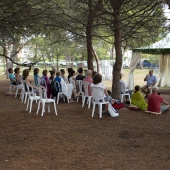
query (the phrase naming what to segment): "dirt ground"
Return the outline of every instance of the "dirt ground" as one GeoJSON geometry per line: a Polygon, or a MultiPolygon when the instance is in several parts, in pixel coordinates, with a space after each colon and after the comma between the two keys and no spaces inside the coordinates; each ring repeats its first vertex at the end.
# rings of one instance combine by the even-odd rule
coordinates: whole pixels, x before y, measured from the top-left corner
{"type": "MultiPolygon", "coordinates": [[[[26,105],[22,104],[20,98],[16,98],[13,96],[5,96],[5,92],[9,90],[9,80],[0,82],[0,165],[0,170],[170,170],[170,112],[160,115],[154,115],[145,113],[141,111],[134,111],[126,109],[118,110],[120,116],[116,118],[112,118],[108,115],[103,115],[103,119],[99,119],[97,108],[96,110],[94,119],[91,117],[92,109],[87,109],[87,104],[83,109],[80,100],[79,103],[71,103],[71,104],[60,102],[57,106],[58,115],[54,115],[54,109],[52,108],[50,113],[45,112],[43,118],[40,114],[36,116],[37,105],[34,102],[32,113],[25,112],[26,105]]],[[[166,91],[166,95],[161,92],[163,97],[170,102],[170,96],[166,91]]]]}

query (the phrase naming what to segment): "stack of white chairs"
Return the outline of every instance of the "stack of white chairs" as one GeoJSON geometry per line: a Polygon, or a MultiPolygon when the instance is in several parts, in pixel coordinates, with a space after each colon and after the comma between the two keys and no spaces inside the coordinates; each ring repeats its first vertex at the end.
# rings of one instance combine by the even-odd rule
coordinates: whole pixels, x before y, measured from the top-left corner
{"type": "Polygon", "coordinates": [[[83,82],[84,95],[83,98],[82,103],[82,107],[84,107],[84,104],[87,97],[87,100],[88,108],[90,108],[92,96],[89,94],[89,89],[91,85],[91,83],[87,82],[83,82]]]}

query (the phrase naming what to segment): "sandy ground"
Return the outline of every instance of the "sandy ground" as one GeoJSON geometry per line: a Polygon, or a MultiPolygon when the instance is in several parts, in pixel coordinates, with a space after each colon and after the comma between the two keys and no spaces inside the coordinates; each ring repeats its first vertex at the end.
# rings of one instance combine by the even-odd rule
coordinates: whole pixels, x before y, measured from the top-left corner
{"type": "MultiPolygon", "coordinates": [[[[102,119],[99,119],[98,114],[98,109],[96,109],[95,118],[91,118],[92,108],[88,109],[86,104],[84,108],[82,108],[80,100],[79,103],[66,103],[60,102],[57,106],[58,115],[56,116],[52,105],[50,114],[46,112],[42,118],[40,114],[36,116],[37,103],[34,103],[32,113],[25,112],[26,105],[22,104],[20,98],[16,98],[13,96],[5,96],[5,92],[9,90],[9,82],[4,80],[0,82],[0,130],[0,170],[170,170],[170,112],[160,115],[147,114],[141,111],[134,111],[126,109],[118,110],[120,116],[116,118],[112,118],[108,115],[104,114],[102,119]]],[[[162,93],[163,97],[170,101],[170,95],[162,93]]]]}

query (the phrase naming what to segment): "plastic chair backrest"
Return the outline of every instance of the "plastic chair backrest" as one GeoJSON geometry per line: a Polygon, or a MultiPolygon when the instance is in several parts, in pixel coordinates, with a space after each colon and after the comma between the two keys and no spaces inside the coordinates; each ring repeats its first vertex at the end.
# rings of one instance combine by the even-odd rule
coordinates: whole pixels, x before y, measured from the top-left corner
{"type": "Polygon", "coordinates": [[[28,83],[24,80],[22,80],[23,90],[25,93],[26,91],[26,83],[28,83]]]}
{"type": "Polygon", "coordinates": [[[61,88],[61,84],[57,81],[54,81],[54,85],[56,89],[57,92],[62,92],[61,88]]]}
{"type": "Polygon", "coordinates": [[[74,89],[76,88],[75,82],[71,76],[69,79],[70,84],[72,84],[74,89]]]}
{"type": "Polygon", "coordinates": [[[126,89],[124,85],[124,83],[120,82],[119,83],[119,89],[120,93],[125,93],[125,89],[126,89]]]}
{"type": "Polygon", "coordinates": [[[39,86],[38,88],[40,99],[40,100],[44,99],[48,99],[47,98],[46,88],[43,86],[39,86]]]}
{"type": "Polygon", "coordinates": [[[32,85],[31,85],[27,83],[26,82],[26,86],[28,91],[27,90],[29,97],[35,96],[34,95],[34,91],[32,85]]]}
{"type": "Polygon", "coordinates": [[[104,98],[105,98],[104,89],[100,88],[102,87],[97,87],[91,86],[92,94],[94,102],[100,103],[98,102],[104,102],[105,101],[104,98]]]}
{"type": "Polygon", "coordinates": [[[88,82],[84,82],[82,83],[85,95],[86,96],[90,96],[89,91],[90,90],[92,89],[90,87],[88,87],[92,84],[88,82]]]}
{"type": "Polygon", "coordinates": [[[82,85],[82,80],[76,80],[76,84],[78,85],[79,91],[79,92],[83,92],[82,85]]]}

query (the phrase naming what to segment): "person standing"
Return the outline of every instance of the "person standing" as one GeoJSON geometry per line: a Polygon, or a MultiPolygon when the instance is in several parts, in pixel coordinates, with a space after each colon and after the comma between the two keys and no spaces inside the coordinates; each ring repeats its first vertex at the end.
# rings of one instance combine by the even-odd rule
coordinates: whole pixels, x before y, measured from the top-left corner
{"type": "Polygon", "coordinates": [[[153,87],[152,92],[153,93],[148,96],[148,111],[162,113],[169,110],[169,103],[165,100],[161,97],[163,96],[158,95],[158,89],[155,87],[153,87]],[[166,105],[162,105],[161,107],[161,103],[165,104],[166,105]]]}
{"type": "Polygon", "coordinates": [[[157,82],[157,80],[156,76],[153,75],[153,70],[149,70],[149,74],[145,76],[147,77],[144,78],[144,81],[147,81],[146,85],[141,88],[142,92],[147,96],[144,97],[148,97],[148,94],[150,94],[150,90],[154,87],[157,82]]]}

